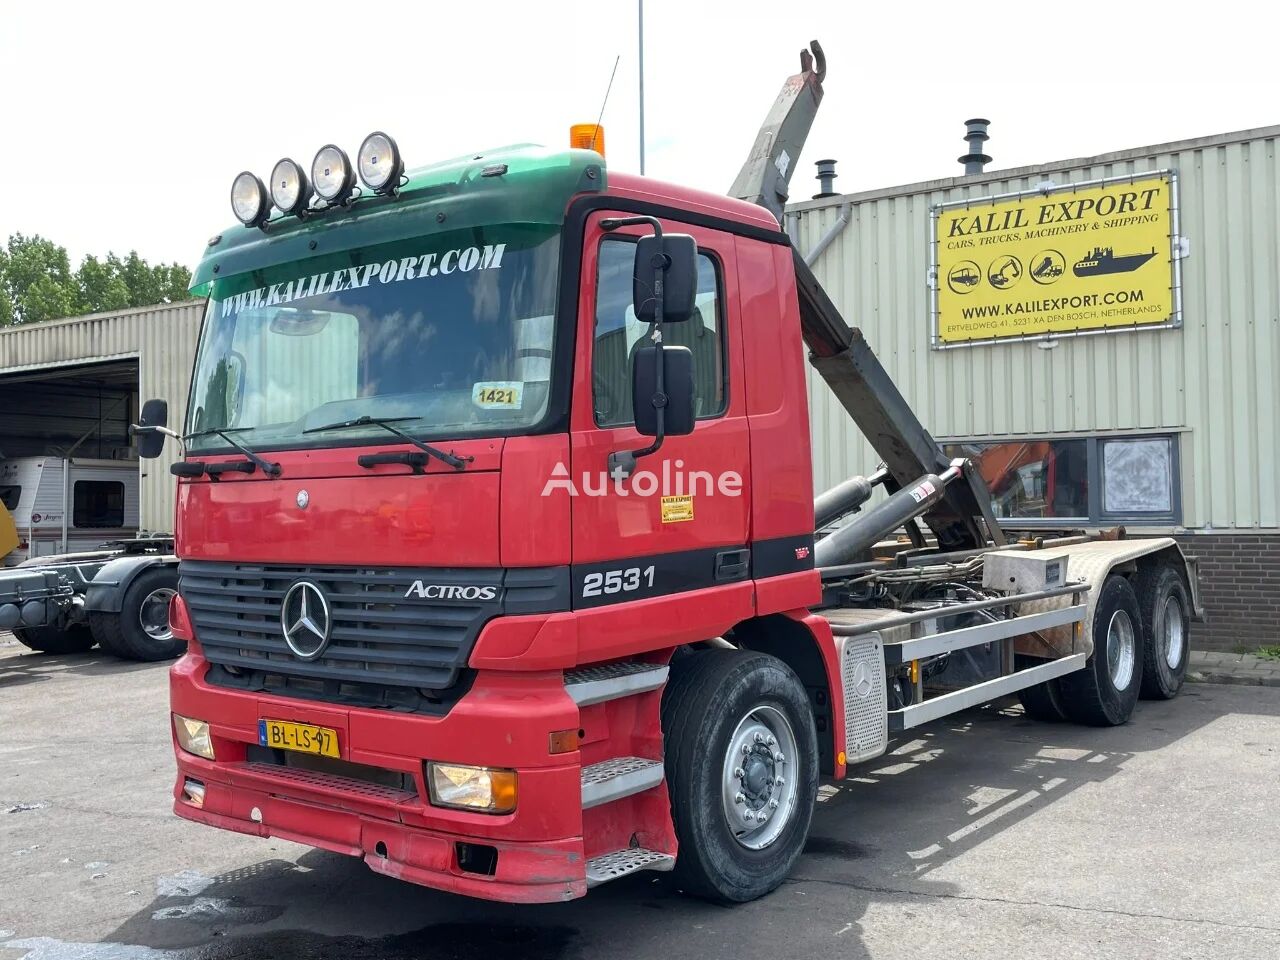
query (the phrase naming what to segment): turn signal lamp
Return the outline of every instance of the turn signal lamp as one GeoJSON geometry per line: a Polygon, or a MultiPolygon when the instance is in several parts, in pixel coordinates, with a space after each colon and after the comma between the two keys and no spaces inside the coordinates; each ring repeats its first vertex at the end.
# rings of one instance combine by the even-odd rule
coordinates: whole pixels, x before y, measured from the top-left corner
{"type": "Polygon", "coordinates": [[[508,813],[515,809],[517,793],[516,774],[515,770],[445,764],[430,762],[427,766],[429,792],[432,805],[497,814],[508,813]]]}
{"type": "Polygon", "coordinates": [[[605,157],[605,134],[604,129],[601,125],[594,123],[572,125],[570,129],[570,148],[592,150],[605,157]]]}

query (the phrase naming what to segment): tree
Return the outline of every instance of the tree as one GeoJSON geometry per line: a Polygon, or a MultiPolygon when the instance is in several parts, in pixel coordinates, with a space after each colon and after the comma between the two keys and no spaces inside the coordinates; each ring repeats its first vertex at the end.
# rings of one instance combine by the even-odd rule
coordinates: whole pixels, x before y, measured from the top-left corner
{"type": "Polygon", "coordinates": [[[72,273],[66,249],[42,237],[13,234],[0,252],[0,326],[37,322],[90,313],[187,300],[190,272],[177,263],[150,265],[133,250],[124,259],[111,252],[102,260],[90,255],[85,257],[76,271],[72,273]]]}

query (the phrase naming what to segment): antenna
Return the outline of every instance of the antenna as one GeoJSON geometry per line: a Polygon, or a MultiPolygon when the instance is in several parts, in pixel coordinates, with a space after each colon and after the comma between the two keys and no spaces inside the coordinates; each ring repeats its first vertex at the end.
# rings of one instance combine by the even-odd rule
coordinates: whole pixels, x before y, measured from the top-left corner
{"type": "Polygon", "coordinates": [[[616,55],[615,61],[602,103],[596,124],[592,134],[591,142],[593,149],[597,142],[600,127],[611,89],[612,85],[620,59],[620,55],[616,55]]]}

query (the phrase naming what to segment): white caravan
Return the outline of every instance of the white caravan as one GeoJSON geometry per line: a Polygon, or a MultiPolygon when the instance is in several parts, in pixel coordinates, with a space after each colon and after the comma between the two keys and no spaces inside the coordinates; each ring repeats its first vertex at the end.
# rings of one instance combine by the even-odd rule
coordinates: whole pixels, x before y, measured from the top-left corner
{"type": "Polygon", "coordinates": [[[137,460],[106,460],[82,458],[28,457],[0,461],[0,501],[12,516],[19,538],[19,548],[0,560],[0,566],[13,566],[29,558],[94,550],[106,542],[134,538],[139,530],[139,466],[137,460]]]}

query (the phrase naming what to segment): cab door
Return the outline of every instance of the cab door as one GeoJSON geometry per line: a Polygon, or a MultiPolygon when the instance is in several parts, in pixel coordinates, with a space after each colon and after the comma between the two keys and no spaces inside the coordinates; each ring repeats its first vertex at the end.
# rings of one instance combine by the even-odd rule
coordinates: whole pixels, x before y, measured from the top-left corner
{"type": "Polygon", "coordinates": [[[634,317],[632,285],[636,239],[649,231],[642,227],[602,231],[600,220],[629,214],[598,210],[585,226],[571,424],[573,606],[584,608],[698,590],[732,588],[733,596],[750,600],[749,510],[750,450],[745,399],[743,345],[736,278],[735,246],[731,235],[664,219],[663,231],[692,234],[698,245],[698,290],[694,315],[684,323],[662,325],[665,344],[687,346],[693,354],[696,425],[690,436],[668,436],[658,452],[638,459],[633,476],[621,480],[608,476],[608,457],[614,451],[642,449],[652,441],[634,430],[631,369],[637,347],[650,341],[652,328],[634,317]]]}

